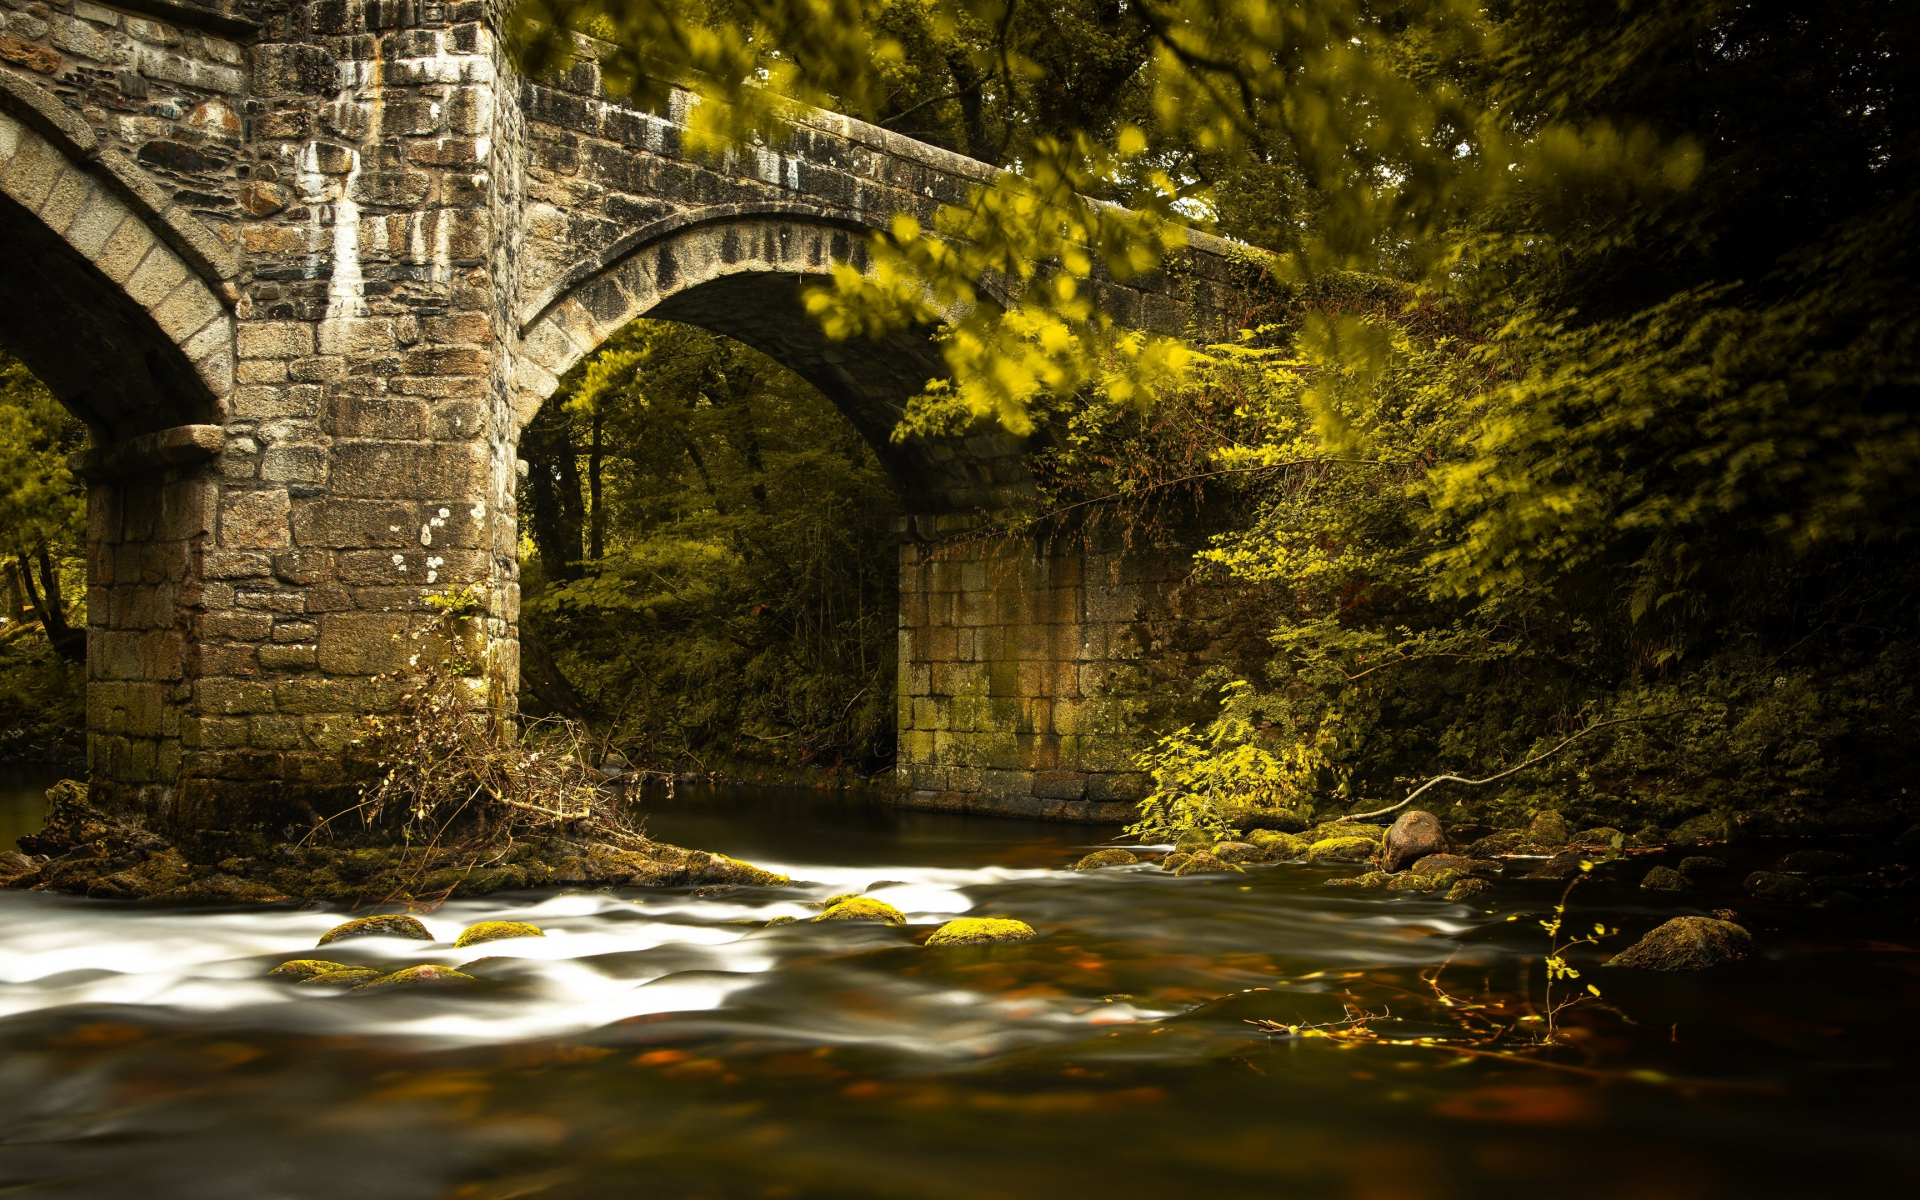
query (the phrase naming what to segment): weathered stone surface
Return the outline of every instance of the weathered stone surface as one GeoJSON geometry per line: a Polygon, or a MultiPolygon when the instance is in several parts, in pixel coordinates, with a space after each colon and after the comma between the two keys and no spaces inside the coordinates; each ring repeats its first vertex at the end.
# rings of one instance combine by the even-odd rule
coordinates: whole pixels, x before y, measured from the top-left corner
{"type": "Polygon", "coordinates": [[[1388,872],[1397,872],[1419,859],[1440,853],[1447,848],[1448,842],[1438,817],[1431,813],[1419,810],[1410,810],[1400,815],[1386,833],[1381,848],[1381,869],[1388,872]]]}
{"type": "Polygon", "coordinates": [[[1131,865],[1141,861],[1139,857],[1131,851],[1121,848],[1109,848],[1090,853],[1073,865],[1075,870],[1089,870],[1112,866],[1131,865]]]}
{"type": "Polygon", "coordinates": [[[1751,935],[1742,927],[1727,921],[1695,916],[1673,918],[1606,963],[1610,967],[1666,971],[1706,969],[1751,957],[1753,947],[1751,935]]]}
{"type": "Polygon", "coordinates": [[[505,921],[480,922],[463,930],[453,943],[456,948],[462,948],[491,941],[545,936],[544,931],[538,927],[529,923],[505,921]]]}

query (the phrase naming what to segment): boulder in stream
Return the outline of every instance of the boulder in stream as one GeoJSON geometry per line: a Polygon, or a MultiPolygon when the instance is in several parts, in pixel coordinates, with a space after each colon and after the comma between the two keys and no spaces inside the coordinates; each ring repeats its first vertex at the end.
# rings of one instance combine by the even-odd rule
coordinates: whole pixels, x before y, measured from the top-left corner
{"type": "Polygon", "coordinates": [[[1247,841],[1261,849],[1264,861],[1271,862],[1291,861],[1305,857],[1310,845],[1305,839],[1290,833],[1261,829],[1248,834],[1247,841]]]}
{"type": "Polygon", "coordinates": [[[355,988],[382,978],[387,972],[377,968],[334,964],[338,969],[322,972],[297,981],[296,986],[320,988],[329,987],[355,988]]]}
{"type": "Polygon", "coordinates": [[[1744,882],[1744,888],[1749,895],[1762,900],[1785,903],[1804,901],[1810,896],[1810,890],[1805,882],[1796,876],[1768,871],[1756,871],[1748,876],[1744,882]]]}
{"type": "Polygon", "coordinates": [[[1251,843],[1231,841],[1223,841],[1213,846],[1210,852],[1215,857],[1226,863],[1238,863],[1250,861],[1258,861],[1264,858],[1264,851],[1259,847],[1251,843]]]}
{"type": "Polygon", "coordinates": [[[1381,869],[1390,873],[1429,856],[1439,854],[1447,849],[1448,843],[1439,818],[1432,813],[1420,810],[1411,810],[1401,815],[1386,832],[1381,847],[1381,869]]]}
{"type": "Polygon", "coordinates": [[[430,964],[423,964],[393,972],[354,986],[354,991],[397,988],[440,987],[466,985],[478,982],[474,977],[452,968],[430,964]]]}
{"type": "Polygon", "coordinates": [[[1527,880],[1542,881],[1565,881],[1580,873],[1583,860],[1581,854],[1575,851],[1566,851],[1553,855],[1522,878],[1527,880]]]}
{"type": "Polygon", "coordinates": [[[1753,953],[1752,937],[1744,928],[1731,922],[1700,916],[1684,916],[1672,919],[1650,932],[1632,946],[1609,961],[1606,966],[1661,971],[1698,970],[1746,959],[1753,953]]]}
{"type": "Polygon", "coordinates": [[[1689,881],[1724,874],[1728,868],[1726,862],[1718,858],[1707,856],[1688,856],[1680,860],[1678,867],[1680,874],[1686,877],[1689,881]]]}
{"type": "Polygon", "coordinates": [[[268,972],[269,977],[288,979],[297,982],[333,972],[349,969],[348,965],[324,960],[297,959],[285,962],[268,972]]]}
{"type": "Polygon", "coordinates": [[[360,937],[396,937],[425,941],[434,941],[432,935],[418,919],[404,914],[386,914],[352,920],[336,926],[323,935],[316,944],[321,947],[342,940],[360,937]]]}
{"type": "Polygon", "coordinates": [[[1240,869],[1209,853],[1201,852],[1192,855],[1172,872],[1178,876],[1184,876],[1202,873],[1219,873],[1236,871],[1240,869]]]}
{"type": "Polygon", "coordinates": [[[1648,872],[1639,885],[1644,891],[1679,892],[1687,888],[1687,879],[1681,872],[1667,866],[1654,866],[1648,872]]]}
{"type": "Polygon", "coordinates": [[[1307,856],[1309,862],[1362,862],[1371,858],[1376,848],[1375,843],[1363,837],[1350,836],[1324,838],[1311,844],[1307,856]]]}
{"type": "Polygon", "coordinates": [[[816,922],[837,921],[876,922],[894,925],[906,924],[904,914],[890,904],[870,897],[852,896],[840,899],[812,920],[816,922]]]}
{"type": "Polygon", "coordinates": [[[1132,865],[1141,861],[1139,856],[1128,850],[1115,847],[1095,851],[1085,856],[1074,865],[1075,870],[1092,870],[1112,866],[1132,865]]]}
{"type": "Polygon", "coordinates": [[[996,918],[960,918],[948,922],[935,931],[924,943],[927,947],[954,946],[1029,941],[1038,936],[1032,927],[1019,920],[996,918]]]}
{"type": "Polygon", "coordinates": [[[1492,890],[1492,885],[1485,879],[1468,877],[1458,880],[1447,892],[1444,900],[1454,903],[1465,902],[1492,890]]]}
{"type": "Polygon", "coordinates": [[[1544,810],[1536,814],[1527,832],[1527,841],[1536,846],[1547,848],[1564,847],[1573,841],[1574,834],[1571,825],[1561,813],[1555,810],[1544,810]]]}
{"type": "Polygon", "coordinates": [[[478,922],[464,930],[453,943],[456,948],[463,948],[491,941],[530,937],[544,937],[544,931],[530,923],[505,921],[478,922]]]}

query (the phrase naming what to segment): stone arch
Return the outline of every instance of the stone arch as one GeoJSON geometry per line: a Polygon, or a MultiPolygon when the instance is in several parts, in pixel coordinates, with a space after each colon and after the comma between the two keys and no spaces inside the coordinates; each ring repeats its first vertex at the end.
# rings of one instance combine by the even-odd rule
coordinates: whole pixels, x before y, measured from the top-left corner
{"type": "Polygon", "coordinates": [[[818,209],[774,204],[742,204],[676,214],[634,232],[566,272],[524,310],[521,341],[510,384],[516,420],[523,426],[555,390],[562,375],[626,324],[641,317],[681,321],[733,338],[771,357],[812,383],[835,404],[868,441],[899,487],[909,512],[928,514],[995,509],[1026,495],[1031,485],[1018,444],[995,432],[951,441],[894,443],[890,436],[909,398],[944,370],[930,330],[901,331],[880,342],[831,343],[802,308],[799,289],[808,281],[825,280],[835,260],[863,263],[860,235],[871,222],[818,209]]]}
{"type": "Polygon", "coordinates": [[[98,456],[128,442],[197,440],[166,431],[218,425],[233,381],[233,326],[228,309],[198,269],[162,236],[171,229],[126,200],[122,191],[145,181],[119,179],[110,165],[88,162],[84,146],[45,126],[0,111],[0,275],[17,283],[0,291],[0,332],[10,348],[94,431],[98,456]]]}

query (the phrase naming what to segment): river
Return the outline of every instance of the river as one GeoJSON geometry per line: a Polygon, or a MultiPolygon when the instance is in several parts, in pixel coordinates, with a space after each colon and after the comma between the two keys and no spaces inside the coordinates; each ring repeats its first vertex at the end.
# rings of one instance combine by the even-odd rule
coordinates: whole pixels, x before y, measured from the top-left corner
{"type": "MultiPolygon", "coordinates": [[[[1596,880],[1574,892],[1574,923],[1619,926],[1613,950],[1670,915],[1734,905],[1764,951],[1755,961],[1702,974],[1630,974],[1574,956],[1604,997],[1571,1011],[1551,1066],[1403,1042],[1494,1019],[1515,1028],[1492,1052],[1536,1035],[1544,916],[1560,889],[1508,883],[1479,907],[1422,896],[1322,889],[1333,869],[1283,865],[1178,880],[1146,867],[1076,873],[1059,869],[1118,831],[894,810],[868,797],[806,791],[699,789],[645,803],[651,834],[783,870],[805,884],[698,896],[682,892],[519,894],[450,903],[422,916],[437,944],[368,938],[329,946],[323,957],[369,965],[470,964],[485,984],[467,992],[326,994],[264,978],[279,961],[305,956],[343,911],[163,909],[24,892],[0,892],[0,1187],[8,1196],[223,1200],[835,1197],[1330,1197],[1391,1200],[1516,1196],[1668,1198],[1904,1194],[1920,1164],[1910,1027],[1920,989],[1920,938],[1909,902],[1769,910],[1726,894],[1650,899],[1627,883],[1596,880]],[[1017,916],[1042,934],[1024,945],[927,950],[918,942],[956,914],[1017,916]],[[908,928],[805,922],[829,893],[869,890],[909,914],[908,928]],[[1263,1032],[1247,1022],[1335,1023],[1350,1007],[1379,1017],[1371,1045],[1263,1032]],[[453,951],[452,936],[482,918],[533,921],[549,935],[453,951]]],[[[0,798],[9,837],[30,827],[45,773],[15,770],[0,798]]],[[[1760,863],[1780,848],[1735,849],[1760,863]]]]}

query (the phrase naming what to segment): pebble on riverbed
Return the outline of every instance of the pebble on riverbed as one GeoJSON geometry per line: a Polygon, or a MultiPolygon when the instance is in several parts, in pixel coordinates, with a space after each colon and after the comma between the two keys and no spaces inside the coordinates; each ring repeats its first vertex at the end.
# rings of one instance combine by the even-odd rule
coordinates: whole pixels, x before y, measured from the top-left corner
{"type": "Polygon", "coordinates": [[[1039,935],[1032,927],[1018,920],[993,918],[961,918],[946,922],[925,941],[926,947],[956,946],[1027,941],[1039,935]]]}
{"type": "Polygon", "coordinates": [[[1706,917],[1686,916],[1672,919],[1652,931],[1606,964],[1611,967],[1665,971],[1698,970],[1742,960],[1752,956],[1753,946],[1751,935],[1738,924],[1706,917]]]}
{"type": "Polygon", "coordinates": [[[324,934],[316,944],[323,946],[342,940],[360,937],[396,937],[433,942],[433,936],[417,918],[402,914],[389,914],[356,919],[334,927],[324,934]]]}
{"type": "Polygon", "coordinates": [[[545,937],[544,931],[530,923],[503,921],[480,922],[465,929],[453,943],[456,948],[463,948],[491,941],[527,937],[545,937]]]}
{"type": "Polygon", "coordinates": [[[1111,866],[1132,865],[1141,861],[1139,857],[1131,851],[1121,848],[1108,848],[1093,852],[1085,856],[1074,865],[1075,870],[1092,870],[1111,866]]]}
{"type": "Polygon", "coordinates": [[[847,921],[878,922],[895,925],[906,924],[906,919],[900,910],[885,902],[870,897],[852,896],[840,900],[812,920],[816,922],[831,921],[847,921]]]}

